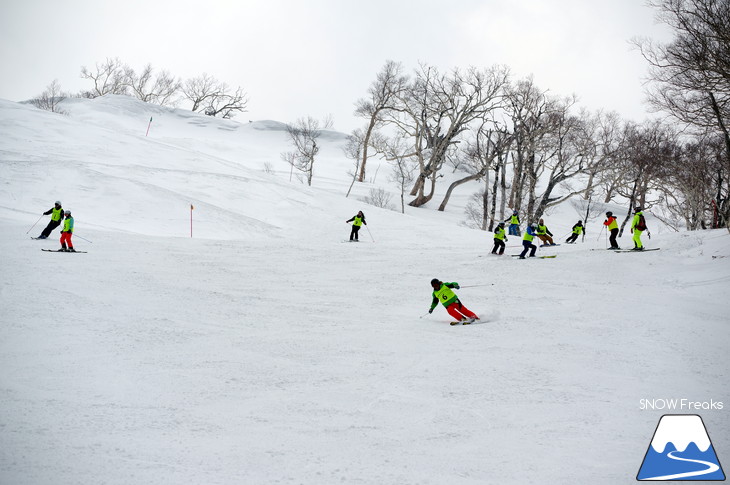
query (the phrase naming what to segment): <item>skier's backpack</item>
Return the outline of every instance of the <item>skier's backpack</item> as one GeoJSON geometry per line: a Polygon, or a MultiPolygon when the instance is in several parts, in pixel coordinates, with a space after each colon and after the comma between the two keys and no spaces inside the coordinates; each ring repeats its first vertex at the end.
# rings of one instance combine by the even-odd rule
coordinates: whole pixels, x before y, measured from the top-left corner
{"type": "Polygon", "coordinates": [[[646,230],[647,229],[644,216],[643,217],[643,214],[639,216],[639,220],[636,226],[636,229],[642,231],[646,230]]]}

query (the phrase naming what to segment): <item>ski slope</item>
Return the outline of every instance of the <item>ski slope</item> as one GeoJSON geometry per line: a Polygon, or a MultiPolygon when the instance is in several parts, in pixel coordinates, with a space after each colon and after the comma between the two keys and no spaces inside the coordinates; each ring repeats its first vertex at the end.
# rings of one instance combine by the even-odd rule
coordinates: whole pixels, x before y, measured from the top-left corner
{"type": "MultiPolygon", "coordinates": [[[[663,249],[645,254],[605,252],[598,221],[591,221],[584,242],[539,250],[557,258],[516,260],[520,241],[511,237],[504,257],[490,256],[492,235],[463,227],[463,206],[477,186],[457,191],[444,214],[427,207],[399,213],[362,203],[370,188],[389,188],[385,163],[373,183],[357,184],[350,198],[345,198],[352,163],[341,154],[344,135],[327,131],[311,188],[293,179],[279,153],[289,150],[281,122],[237,123],[146,105],[121,96],[92,100],[67,100],[65,117],[0,99],[0,212],[6,228],[0,246],[3,264],[0,296],[0,484],[236,484],[247,483],[480,484],[632,484],[662,411],[639,410],[639,399],[672,397],[729,402],[727,297],[730,286],[730,238],[727,231],[669,232],[649,218],[653,236],[645,245],[663,249]],[[74,245],[88,254],[43,253],[39,249],[59,247],[57,229],[47,241],[33,241],[49,218],[28,229],[59,198],[76,219],[74,245]],[[480,324],[453,327],[443,307],[427,315],[431,300],[429,280],[459,281],[461,301],[483,318],[480,324]],[[348,219],[362,209],[368,221],[357,243],[342,243],[349,235],[348,219]]],[[[728,410],[701,411],[721,461],[730,449],[728,410]]],[[[545,218],[558,238],[579,217],[568,207],[545,218]]],[[[628,234],[619,243],[631,246],[628,234]]]]}

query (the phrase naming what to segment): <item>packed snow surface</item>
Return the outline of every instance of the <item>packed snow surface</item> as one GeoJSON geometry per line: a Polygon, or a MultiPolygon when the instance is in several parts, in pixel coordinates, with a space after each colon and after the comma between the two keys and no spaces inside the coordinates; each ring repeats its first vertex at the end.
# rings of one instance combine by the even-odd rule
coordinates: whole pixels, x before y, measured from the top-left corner
{"type": "MultiPolygon", "coordinates": [[[[562,246],[539,249],[558,258],[518,260],[520,238],[510,236],[506,256],[492,256],[492,234],[462,226],[465,205],[478,183],[458,188],[444,213],[435,210],[453,174],[448,173],[429,206],[401,211],[375,208],[362,202],[372,188],[386,188],[399,200],[385,161],[371,160],[367,179],[346,198],[353,163],[343,156],[344,134],[326,131],[310,188],[291,173],[279,154],[290,150],[282,122],[241,123],[147,105],[124,97],[65,101],[63,116],[0,99],[0,215],[4,221],[0,303],[0,484],[354,484],[632,484],[660,416],[667,413],[701,414],[721,462],[730,462],[728,291],[730,287],[730,238],[726,230],[675,233],[648,216],[652,237],[645,245],[662,249],[641,254],[607,252],[600,218],[587,223],[587,237],[567,246],[562,237],[579,217],[567,203],[545,219],[562,246]],[[443,306],[428,315],[433,277],[459,283],[462,303],[482,317],[478,324],[452,326],[443,306]],[[59,198],[75,217],[74,245],[88,254],[42,253],[60,247],[57,229],[47,241],[33,241],[50,219],[41,215],[59,198]],[[642,398],[724,402],[725,409],[641,409],[642,398]],[[362,209],[367,217],[358,243],[348,243],[349,219],[362,209]]],[[[619,243],[632,246],[627,233],[619,243]]]]}

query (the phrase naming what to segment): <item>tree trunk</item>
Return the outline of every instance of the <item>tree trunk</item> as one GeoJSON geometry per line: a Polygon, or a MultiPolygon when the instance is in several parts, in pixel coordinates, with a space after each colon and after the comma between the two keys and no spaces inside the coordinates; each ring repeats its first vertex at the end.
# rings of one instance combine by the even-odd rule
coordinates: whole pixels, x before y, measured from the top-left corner
{"type": "Polygon", "coordinates": [[[477,173],[456,181],[451,184],[447,190],[446,194],[441,204],[438,209],[438,211],[444,211],[447,204],[450,198],[452,191],[457,187],[467,182],[481,178],[484,175],[480,172],[477,173]]]}
{"type": "MultiPolygon", "coordinates": [[[[490,216],[489,231],[493,231],[494,227],[496,212],[497,189],[498,189],[500,170],[500,165],[499,163],[495,169],[495,177],[493,186],[492,191],[492,199],[490,212],[490,216]]],[[[503,196],[504,198],[504,191],[503,196]]]]}
{"type": "Polygon", "coordinates": [[[366,167],[367,162],[368,154],[369,141],[372,135],[376,122],[376,117],[378,112],[376,111],[371,118],[370,122],[363,141],[363,154],[358,177],[358,182],[363,182],[365,177],[366,167]]]}

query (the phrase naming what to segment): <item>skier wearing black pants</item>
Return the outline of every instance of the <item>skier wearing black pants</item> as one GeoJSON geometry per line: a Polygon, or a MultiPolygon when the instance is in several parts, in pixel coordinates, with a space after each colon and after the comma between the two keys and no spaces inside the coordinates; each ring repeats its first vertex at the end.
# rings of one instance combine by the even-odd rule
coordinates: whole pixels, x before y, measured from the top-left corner
{"type": "Polygon", "coordinates": [[[47,226],[42,232],[40,236],[36,239],[46,239],[50,235],[52,231],[62,223],[63,219],[64,212],[61,205],[61,201],[56,201],[54,207],[43,213],[43,215],[51,215],[51,220],[47,226]]]}
{"type": "Polygon", "coordinates": [[[359,211],[356,216],[354,216],[350,219],[345,222],[353,222],[350,237],[350,241],[358,241],[358,233],[360,228],[363,224],[367,225],[363,212],[359,211]]]}
{"type": "Polygon", "coordinates": [[[524,259],[528,252],[530,252],[530,257],[535,257],[535,253],[537,248],[532,241],[536,235],[537,225],[533,223],[528,226],[524,235],[523,240],[523,250],[518,259],[524,259]]]}
{"type": "Polygon", "coordinates": [[[505,233],[505,226],[504,222],[500,222],[497,227],[494,231],[494,246],[491,253],[501,255],[504,253],[505,247],[505,243],[507,240],[505,233]]]}

